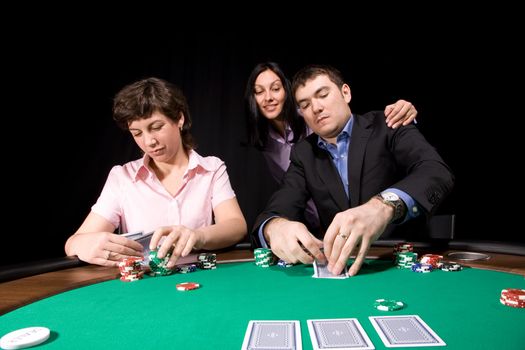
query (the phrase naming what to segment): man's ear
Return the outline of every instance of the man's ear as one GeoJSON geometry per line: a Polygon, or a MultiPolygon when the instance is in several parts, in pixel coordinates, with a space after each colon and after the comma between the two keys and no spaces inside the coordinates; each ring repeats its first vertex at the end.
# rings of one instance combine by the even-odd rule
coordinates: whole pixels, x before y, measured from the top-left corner
{"type": "Polygon", "coordinates": [[[347,84],[343,84],[341,91],[346,102],[349,103],[351,100],[351,90],[349,85],[347,84]]]}

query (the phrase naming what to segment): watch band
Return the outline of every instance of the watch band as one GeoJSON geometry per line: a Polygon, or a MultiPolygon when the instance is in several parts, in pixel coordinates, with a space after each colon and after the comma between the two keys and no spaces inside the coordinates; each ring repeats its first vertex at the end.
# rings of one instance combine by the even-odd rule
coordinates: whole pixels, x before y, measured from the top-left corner
{"type": "MultiPolygon", "coordinates": [[[[406,206],[403,200],[401,200],[398,196],[394,194],[396,199],[390,199],[385,197],[383,193],[381,193],[376,196],[385,204],[391,206],[394,210],[394,214],[390,222],[391,223],[396,223],[396,222],[401,220],[405,216],[406,212],[406,206]]],[[[386,195],[390,194],[391,193],[387,193],[386,195]]]]}

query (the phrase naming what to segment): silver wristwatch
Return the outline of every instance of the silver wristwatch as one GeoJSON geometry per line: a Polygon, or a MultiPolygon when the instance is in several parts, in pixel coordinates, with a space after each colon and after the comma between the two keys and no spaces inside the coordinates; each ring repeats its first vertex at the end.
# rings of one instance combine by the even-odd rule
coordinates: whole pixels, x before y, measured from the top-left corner
{"type": "Polygon", "coordinates": [[[385,204],[391,206],[394,210],[394,214],[391,223],[397,221],[405,217],[406,211],[406,205],[402,199],[396,194],[392,192],[382,192],[376,196],[385,204]]]}

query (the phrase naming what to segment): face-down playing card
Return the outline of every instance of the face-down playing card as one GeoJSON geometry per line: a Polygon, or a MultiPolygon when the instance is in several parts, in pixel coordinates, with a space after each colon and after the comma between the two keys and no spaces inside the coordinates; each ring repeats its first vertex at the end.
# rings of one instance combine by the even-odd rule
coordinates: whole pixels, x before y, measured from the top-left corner
{"type": "Polygon", "coordinates": [[[359,350],[369,350],[376,349],[359,322],[356,318],[350,318],[348,319],[327,319],[307,320],[308,328],[312,344],[314,350],[328,349],[335,350],[344,350],[348,349],[359,350]]]}
{"type": "Polygon", "coordinates": [[[339,275],[335,275],[331,273],[328,269],[328,262],[323,263],[316,260],[313,263],[314,275],[311,276],[315,278],[336,279],[342,279],[349,278],[347,274],[348,269],[347,265],[343,270],[339,275]]]}
{"type": "Polygon", "coordinates": [[[445,342],[417,315],[404,315],[402,316],[370,316],[369,318],[386,347],[412,347],[435,346],[446,346],[445,342]]]}
{"type": "Polygon", "coordinates": [[[302,350],[301,334],[299,321],[255,321],[251,320],[248,325],[241,350],[302,350]]]}

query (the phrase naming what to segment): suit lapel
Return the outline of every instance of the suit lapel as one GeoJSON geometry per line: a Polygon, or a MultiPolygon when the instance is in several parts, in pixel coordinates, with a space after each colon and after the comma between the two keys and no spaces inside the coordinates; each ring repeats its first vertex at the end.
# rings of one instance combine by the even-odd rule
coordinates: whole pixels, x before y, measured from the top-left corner
{"type": "Polygon", "coordinates": [[[317,172],[321,179],[328,189],[331,195],[341,210],[345,210],[349,208],[349,203],[341,180],[339,174],[332,161],[329,154],[325,151],[316,146],[315,145],[315,149],[318,154],[316,164],[317,172]]]}
{"type": "Polygon", "coordinates": [[[367,143],[372,131],[370,120],[354,114],[354,121],[352,129],[352,133],[349,147],[348,162],[349,191],[351,207],[355,207],[359,205],[359,201],[361,194],[361,177],[363,161],[367,143]]]}

